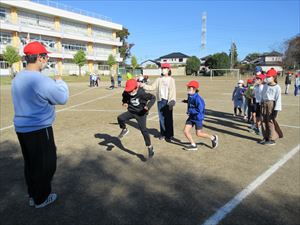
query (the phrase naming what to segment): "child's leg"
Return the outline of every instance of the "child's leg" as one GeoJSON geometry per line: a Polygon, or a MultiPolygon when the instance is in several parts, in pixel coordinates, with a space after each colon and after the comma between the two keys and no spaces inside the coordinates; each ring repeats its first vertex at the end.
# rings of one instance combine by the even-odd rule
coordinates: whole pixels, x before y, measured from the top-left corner
{"type": "Polygon", "coordinates": [[[150,137],[148,130],[146,126],[146,123],[147,115],[139,116],[135,115],[135,119],[137,120],[139,127],[140,130],[143,136],[145,143],[145,144],[147,147],[151,146],[151,142],[150,137]]]}
{"type": "Polygon", "coordinates": [[[118,123],[121,129],[125,129],[126,127],[126,126],[125,122],[133,118],[134,118],[133,114],[131,114],[131,113],[127,111],[128,112],[125,112],[119,115],[117,119],[118,121],[118,123]]]}
{"type": "Polygon", "coordinates": [[[198,129],[196,130],[196,134],[199,138],[200,137],[212,140],[214,139],[214,136],[210,135],[206,133],[204,133],[202,129],[198,129]]]}
{"type": "Polygon", "coordinates": [[[195,143],[192,138],[192,136],[190,132],[190,131],[192,127],[192,125],[190,124],[185,124],[184,131],[184,133],[186,137],[192,145],[195,145],[195,143]]]}
{"type": "Polygon", "coordinates": [[[237,115],[237,107],[234,107],[234,115],[237,115]]]}

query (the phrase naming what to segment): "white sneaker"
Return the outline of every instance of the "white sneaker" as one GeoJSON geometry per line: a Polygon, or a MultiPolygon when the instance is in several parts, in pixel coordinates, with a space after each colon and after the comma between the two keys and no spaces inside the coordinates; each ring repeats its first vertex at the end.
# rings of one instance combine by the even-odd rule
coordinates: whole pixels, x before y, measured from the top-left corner
{"type": "Polygon", "coordinates": [[[29,205],[30,207],[34,207],[35,205],[34,199],[31,197],[29,199],[29,205]]]}
{"type": "Polygon", "coordinates": [[[185,147],[184,146],[184,150],[189,151],[197,151],[198,150],[197,145],[190,145],[185,147]]]}
{"type": "Polygon", "coordinates": [[[57,194],[55,193],[51,193],[44,202],[38,205],[35,205],[35,208],[42,208],[54,202],[57,198],[57,194]]]}

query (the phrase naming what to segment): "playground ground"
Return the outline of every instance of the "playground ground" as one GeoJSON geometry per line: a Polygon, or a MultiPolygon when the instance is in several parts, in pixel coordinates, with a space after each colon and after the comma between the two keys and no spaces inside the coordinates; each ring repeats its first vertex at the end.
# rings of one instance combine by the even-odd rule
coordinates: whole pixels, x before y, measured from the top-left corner
{"type": "MultiPolygon", "coordinates": [[[[53,127],[55,136],[58,156],[57,170],[53,182],[53,191],[58,193],[58,201],[46,208],[36,209],[28,207],[28,201],[23,173],[23,160],[16,135],[12,127],[13,109],[9,85],[1,85],[0,196],[0,225],[80,224],[127,225],[188,225],[203,224],[217,212],[225,218],[217,223],[225,225],[293,225],[300,224],[300,172],[299,139],[300,135],[299,98],[292,95],[282,95],[283,111],[279,113],[278,120],[285,137],[279,140],[276,146],[264,146],[256,143],[261,137],[249,132],[248,125],[241,118],[232,118],[232,109],[231,94],[236,80],[217,77],[211,81],[208,77],[176,77],[177,93],[177,104],[174,109],[175,142],[169,143],[158,140],[159,128],[156,104],[151,110],[147,123],[155,150],[155,156],[151,160],[147,160],[147,153],[142,136],[134,120],[128,124],[130,133],[120,141],[117,137],[120,131],[115,119],[124,110],[121,105],[121,95],[123,88],[108,90],[109,82],[104,82],[97,88],[89,88],[87,82],[69,83],[70,99],[66,105],[57,107],[57,117],[53,127]],[[186,105],[180,101],[187,97],[185,85],[190,79],[197,79],[200,83],[200,93],[206,101],[207,114],[203,130],[219,135],[219,147],[215,150],[210,149],[210,141],[197,139],[199,150],[191,152],[184,151],[182,147],[188,144],[182,131],[186,120],[186,105]],[[249,194],[244,199],[238,198],[239,204],[230,211],[218,211],[239,193],[246,190],[249,194]],[[269,169],[273,169],[261,184],[256,180],[269,169]],[[291,157],[283,165],[279,164],[285,157],[291,157]]],[[[279,83],[284,90],[282,77],[279,83]]]]}

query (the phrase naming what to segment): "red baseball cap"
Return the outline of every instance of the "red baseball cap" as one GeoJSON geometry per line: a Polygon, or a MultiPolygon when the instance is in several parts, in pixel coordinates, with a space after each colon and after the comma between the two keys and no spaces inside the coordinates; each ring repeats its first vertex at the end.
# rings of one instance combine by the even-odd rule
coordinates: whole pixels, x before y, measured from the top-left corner
{"type": "Polygon", "coordinates": [[[131,80],[127,80],[125,87],[125,92],[130,92],[137,88],[137,81],[134,79],[129,79],[131,80]]]}
{"type": "Polygon", "coordinates": [[[259,79],[264,80],[265,78],[266,77],[262,74],[261,74],[257,76],[256,75],[256,79],[259,79]]]}
{"type": "Polygon", "coordinates": [[[200,88],[199,87],[199,83],[197,81],[194,80],[190,81],[188,84],[187,82],[187,87],[192,87],[196,89],[200,88]]]}
{"type": "Polygon", "coordinates": [[[171,67],[169,63],[163,63],[161,66],[161,68],[166,68],[170,69],[171,67]]]}
{"type": "Polygon", "coordinates": [[[47,54],[51,52],[48,52],[44,45],[43,45],[39,42],[37,41],[33,41],[35,42],[32,42],[28,44],[24,47],[24,51],[23,49],[25,55],[32,55],[47,54]]]}
{"type": "Polygon", "coordinates": [[[247,84],[252,84],[253,83],[253,79],[247,79],[247,84]]]}
{"type": "Polygon", "coordinates": [[[266,74],[266,77],[273,77],[277,76],[277,71],[276,70],[272,68],[273,69],[268,70],[266,74]]]}

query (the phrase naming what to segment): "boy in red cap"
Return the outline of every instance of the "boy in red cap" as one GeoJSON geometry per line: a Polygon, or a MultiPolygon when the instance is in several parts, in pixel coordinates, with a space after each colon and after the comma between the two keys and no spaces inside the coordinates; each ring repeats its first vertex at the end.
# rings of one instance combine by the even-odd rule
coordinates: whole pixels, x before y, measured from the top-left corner
{"type": "Polygon", "coordinates": [[[138,83],[135,79],[131,79],[126,82],[125,90],[122,95],[123,97],[122,101],[122,105],[127,108],[128,111],[123,113],[119,115],[117,119],[120,126],[122,130],[118,137],[121,139],[122,138],[129,133],[129,131],[125,123],[127,121],[134,118],[136,119],[141,132],[144,138],[145,144],[148,149],[148,154],[149,158],[153,157],[154,153],[153,145],[152,147],[151,143],[150,136],[146,126],[146,121],[148,113],[151,108],[155,102],[155,96],[149,93],[147,93],[142,89],[138,87],[138,83]]]}
{"type": "Polygon", "coordinates": [[[184,132],[184,134],[190,142],[192,144],[184,148],[186,150],[198,150],[197,146],[193,140],[190,131],[193,126],[195,126],[196,131],[196,135],[199,137],[206,138],[211,140],[212,146],[213,149],[217,147],[218,145],[218,136],[216,135],[210,135],[206,133],[203,132],[203,123],[205,112],[205,103],[198,93],[199,84],[198,82],[193,80],[194,81],[190,81],[187,85],[188,96],[188,100],[184,100],[182,101],[188,104],[187,112],[188,116],[188,118],[185,125],[184,132]]]}
{"type": "Polygon", "coordinates": [[[254,104],[253,119],[255,126],[256,126],[254,130],[257,135],[262,135],[261,128],[261,106],[262,98],[263,82],[265,78],[263,74],[258,74],[255,79],[254,89],[253,90],[254,100],[254,104]]]}
{"type": "Polygon", "coordinates": [[[277,113],[282,110],[281,101],[281,89],[277,82],[277,71],[273,68],[267,71],[266,79],[266,83],[263,88],[262,93],[262,117],[263,119],[262,124],[263,140],[259,144],[268,145],[275,145],[275,139],[283,137],[281,129],[276,121],[277,113]]]}

